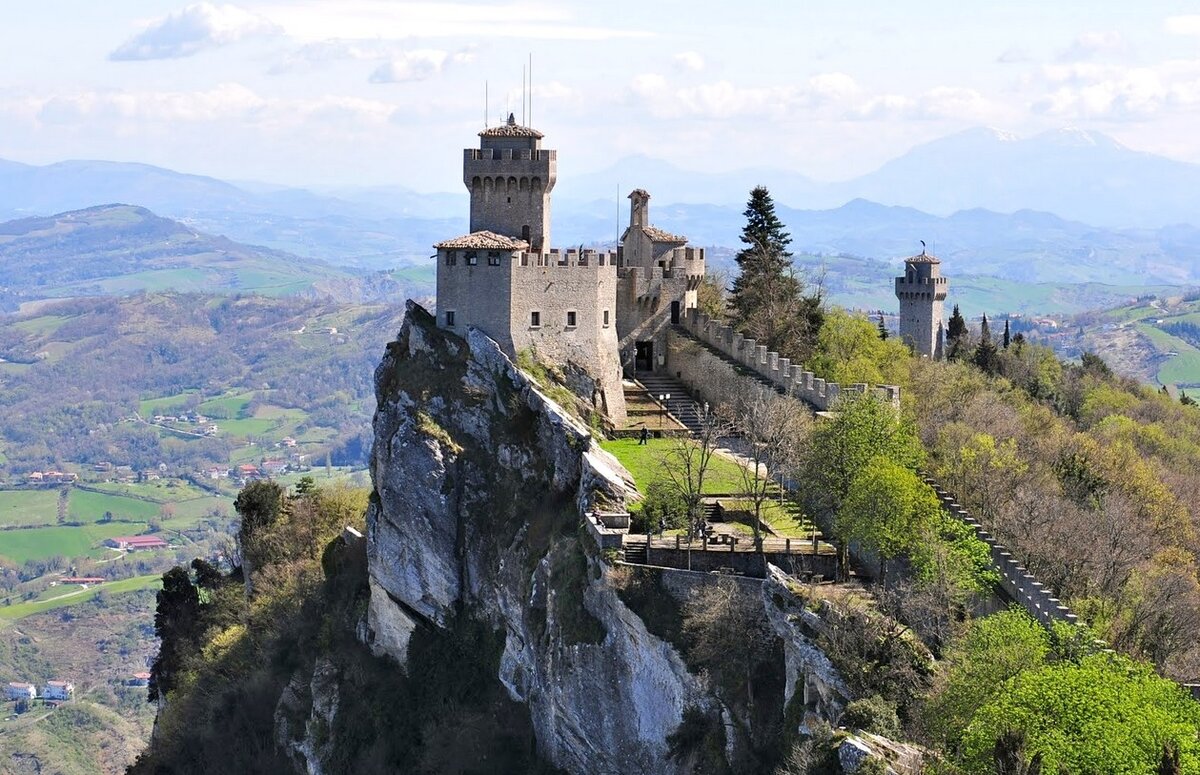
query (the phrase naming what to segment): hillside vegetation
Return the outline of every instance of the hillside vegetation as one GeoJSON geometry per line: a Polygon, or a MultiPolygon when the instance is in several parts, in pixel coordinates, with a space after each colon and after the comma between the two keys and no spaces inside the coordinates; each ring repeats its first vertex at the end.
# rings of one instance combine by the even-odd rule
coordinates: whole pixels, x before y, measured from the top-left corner
{"type": "Polygon", "coordinates": [[[323,282],[348,278],[347,274],[321,262],[265,248],[247,246],[222,237],[205,234],[176,221],[160,217],[141,207],[126,205],[104,205],[47,217],[32,217],[0,224],[0,263],[6,280],[0,288],[0,310],[13,309],[30,299],[127,293],[137,290],[156,290],[259,293],[270,295],[285,295],[311,291],[323,282]]]}
{"type": "Polygon", "coordinates": [[[48,467],[88,466],[105,461],[139,470],[166,464],[172,472],[192,473],[207,465],[228,465],[248,441],[276,441],[287,435],[315,444],[314,454],[324,463],[323,449],[331,451],[335,460],[365,461],[365,439],[373,401],[371,375],[377,356],[398,325],[397,309],[384,306],[342,305],[326,301],[165,293],[61,302],[36,313],[0,319],[0,410],[7,419],[0,429],[0,473],[12,475],[48,467]],[[221,433],[210,438],[147,424],[156,413],[202,411],[221,426],[221,433]]]}

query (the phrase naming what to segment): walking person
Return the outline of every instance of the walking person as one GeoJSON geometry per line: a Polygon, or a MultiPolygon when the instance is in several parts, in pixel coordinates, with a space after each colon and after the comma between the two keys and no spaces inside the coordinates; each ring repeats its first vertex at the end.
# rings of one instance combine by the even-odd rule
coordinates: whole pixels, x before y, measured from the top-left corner
{"type": "Polygon", "coordinates": [[[648,427],[643,424],[640,432],[639,439],[639,445],[648,445],[649,432],[648,427]]]}

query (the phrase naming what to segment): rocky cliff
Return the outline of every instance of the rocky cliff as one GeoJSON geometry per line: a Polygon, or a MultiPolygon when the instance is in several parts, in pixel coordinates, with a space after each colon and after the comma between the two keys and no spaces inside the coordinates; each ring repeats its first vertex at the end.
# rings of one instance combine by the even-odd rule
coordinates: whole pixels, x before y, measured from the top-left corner
{"type": "MultiPolygon", "coordinates": [[[[539,759],[570,773],[643,773],[760,771],[777,761],[810,719],[835,719],[850,696],[843,680],[803,631],[800,604],[781,573],[764,583],[743,580],[749,603],[762,625],[765,661],[752,667],[755,701],[742,703],[740,684],[697,666],[680,634],[679,614],[690,588],[713,583],[711,575],[680,572],[654,582],[651,596],[631,594],[626,569],[600,551],[580,519],[595,507],[619,511],[637,494],[627,473],[592,441],[591,430],[554,402],[484,335],[472,329],[464,339],[437,328],[428,313],[410,301],[405,323],[376,372],[378,408],[374,420],[373,493],[367,517],[366,553],[370,595],[358,636],[375,654],[394,660],[396,673],[428,674],[432,641],[447,649],[464,633],[474,633],[473,647],[457,650],[463,672],[500,682],[514,728],[530,727],[539,759]]],[[[320,663],[316,672],[297,675],[281,705],[292,724],[280,735],[300,768],[321,773],[339,743],[311,729],[343,729],[335,715],[353,702],[320,663]]]]}

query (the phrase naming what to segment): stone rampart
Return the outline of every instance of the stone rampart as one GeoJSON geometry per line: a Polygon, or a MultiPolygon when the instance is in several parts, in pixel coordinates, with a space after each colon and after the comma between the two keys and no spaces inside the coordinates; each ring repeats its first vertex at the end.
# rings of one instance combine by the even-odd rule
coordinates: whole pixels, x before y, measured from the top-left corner
{"type": "Polygon", "coordinates": [[[564,251],[554,248],[546,252],[513,252],[512,257],[514,266],[527,267],[581,267],[606,266],[617,267],[619,260],[619,252],[613,251],[605,251],[569,249],[564,251]]]}
{"type": "Polygon", "coordinates": [[[971,528],[977,537],[989,547],[993,566],[1000,575],[1000,585],[1007,596],[1020,605],[1034,618],[1047,627],[1057,620],[1076,624],[1079,617],[1054,596],[1050,589],[1040,582],[1021,565],[1004,546],[997,541],[976,519],[933,479],[925,478],[926,482],[936,493],[944,509],[953,517],[971,528]]]}
{"type": "Polygon", "coordinates": [[[804,401],[820,411],[830,410],[843,393],[866,394],[870,389],[883,400],[898,407],[900,391],[898,386],[877,386],[873,388],[861,383],[844,386],[816,377],[814,373],[767,349],[754,340],[734,331],[732,327],[715,322],[697,309],[688,310],[681,321],[685,329],[696,338],[738,365],[750,370],[770,383],[782,393],[804,401]]]}

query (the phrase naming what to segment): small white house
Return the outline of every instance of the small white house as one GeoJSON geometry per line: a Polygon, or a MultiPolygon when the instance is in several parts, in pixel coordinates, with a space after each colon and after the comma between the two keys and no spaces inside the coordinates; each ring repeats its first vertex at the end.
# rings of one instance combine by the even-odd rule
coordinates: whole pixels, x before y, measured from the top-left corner
{"type": "Polygon", "coordinates": [[[49,701],[66,701],[72,698],[74,691],[74,687],[72,683],[65,681],[52,680],[47,682],[43,688],[42,695],[43,699],[49,701]]]}
{"type": "Polygon", "coordinates": [[[32,700],[36,698],[36,689],[33,684],[17,682],[11,682],[7,684],[5,691],[5,697],[7,701],[32,700]]]}

